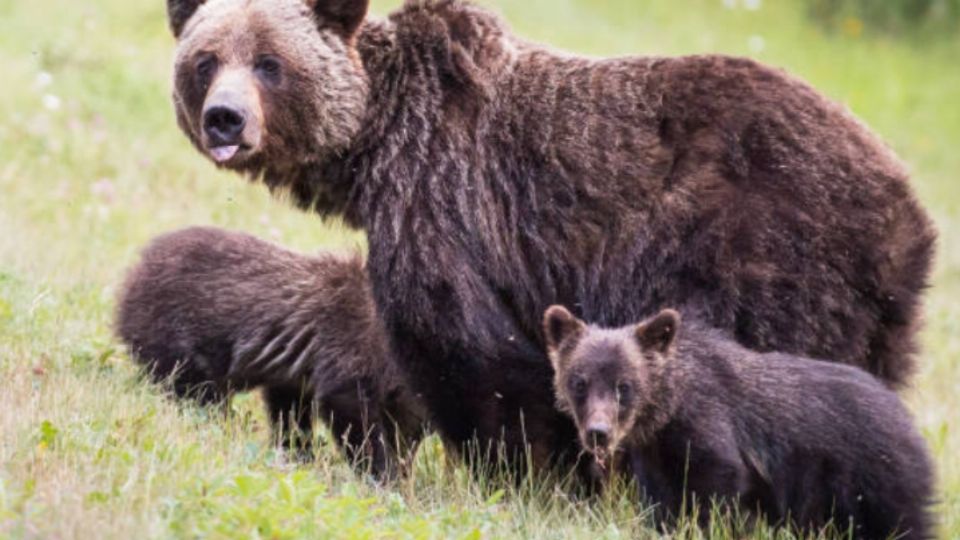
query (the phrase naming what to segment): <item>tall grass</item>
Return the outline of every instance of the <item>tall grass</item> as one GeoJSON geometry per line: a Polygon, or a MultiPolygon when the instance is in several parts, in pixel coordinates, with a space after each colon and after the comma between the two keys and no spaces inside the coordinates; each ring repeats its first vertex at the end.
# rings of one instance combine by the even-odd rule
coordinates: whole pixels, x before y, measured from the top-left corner
{"type": "MultiPolygon", "coordinates": [[[[316,464],[297,468],[273,448],[257,395],[238,398],[226,418],[174,403],[139,378],[110,333],[115,286],[140,247],[154,235],[185,225],[208,224],[240,229],[304,250],[364,244],[361,236],[272,200],[264,190],[213,169],[176,129],[168,95],[173,42],[166,29],[162,1],[101,0],[78,2],[0,0],[0,261],[0,538],[264,537],[435,538],[643,538],[657,535],[626,489],[615,490],[599,501],[574,499],[555,482],[532,479],[518,483],[477,480],[460,466],[447,467],[441,445],[431,438],[419,454],[412,476],[386,489],[354,474],[330,445],[321,446],[316,464]]],[[[942,230],[935,282],[927,297],[922,370],[906,397],[937,459],[940,498],[937,510],[943,538],[960,536],[960,304],[960,154],[959,41],[947,38],[922,46],[842,32],[826,33],[809,22],[800,3],[647,0],[537,0],[493,2],[524,36],[588,54],[725,52],[750,55],[795,72],[849,106],[893,145],[914,170],[915,187],[942,230]]],[[[765,528],[743,532],[733,518],[705,531],[684,523],[675,537],[790,537],[765,528]]],[[[377,2],[381,13],[397,3],[377,2]]]]}

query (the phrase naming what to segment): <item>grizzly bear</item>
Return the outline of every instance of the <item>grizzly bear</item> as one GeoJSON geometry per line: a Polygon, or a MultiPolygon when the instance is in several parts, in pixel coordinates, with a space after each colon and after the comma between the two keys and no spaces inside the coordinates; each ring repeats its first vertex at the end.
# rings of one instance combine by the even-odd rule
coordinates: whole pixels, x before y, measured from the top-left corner
{"type": "Polygon", "coordinates": [[[936,238],[929,220],[913,196],[905,168],[882,142],[843,108],[794,77],[747,59],[721,56],[589,58],[555,52],[515,36],[501,19],[485,9],[461,0],[412,0],[384,19],[366,16],[367,0],[168,0],[169,21],[177,40],[174,97],[178,122],[197,149],[217,163],[291,195],[301,207],[340,217],[368,234],[371,287],[394,352],[448,442],[504,442],[511,456],[528,444],[536,465],[576,452],[576,434],[570,421],[554,409],[549,366],[542,361],[542,312],[551,304],[571,305],[580,317],[609,326],[623,325],[665,306],[678,306],[729,332],[745,347],[826,358],[862,368],[894,387],[905,385],[912,371],[920,299],[927,282],[936,238]]]}
{"type": "Polygon", "coordinates": [[[117,304],[116,333],[156,381],[170,381],[177,396],[194,398],[202,403],[224,403],[233,392],[262,388],[269,416],[279,441],[309,456],[314,414],[322,416],[350,461],[382,478],[395,474],[405,452],[414,450],[421,436],[426,416],[421,403],[409,389],[389,353],[384,332],[375,311],[366,272],[359,256],[302,256],[245,234],[198,226],[160,236],[144,249],[141,261],[130,270],[117,304]]]}
{"type": "Polygon", "coordinates": [[[553,306],[544,313],[545,344],[555,373],[554,384],[558,407],[574,419],[582,446],[604,464],[622,450],[647,496],[657,505],[661,516],[676,517],[684,501],[697,500],[706,517],[711,497],[738,504],[771,520],[815,531],[831,525],[862,539],[930,538],[931,524],[927,509],[932,500],[931,463],[923,440],[896,394],[867,373],[856,368],[779,353],[753,353],[723,333],[693,321],[681,324],[678,312],[667,309],[641,323],[613,329],[587,325],[561,306],[553,306]]]}

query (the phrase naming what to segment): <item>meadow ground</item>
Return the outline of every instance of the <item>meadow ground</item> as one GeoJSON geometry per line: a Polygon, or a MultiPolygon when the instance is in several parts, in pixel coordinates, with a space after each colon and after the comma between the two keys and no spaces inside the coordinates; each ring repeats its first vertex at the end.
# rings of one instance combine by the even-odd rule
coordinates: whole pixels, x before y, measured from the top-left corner
{"type": "MultiPolygon", "coordinates": [[[[633,538],[653,535],[629,499],[616,493],[602,501],[574,502],[552,484],[532,481],[504,491],[472,479],[461,467],[444,468],[441,446],[434,440],[420,453],[414,474],[400,485],[384,489],[354,475],[327,444],[313,466],[296,468],[273,451],[257,396],[239,398],[226,419],[169,402],[156,388],[143,384],[110,333],[114,292],[123,272],[146,241],[158,233],[193,224],[211,224],[248,231],[302,250],[362,245],[362,237],[290,209],[260,188],[218,172],[195,152],[176,128],[168,95],[173,42],[166,29],[163,1],[92,0],[88,2],[0,0],[0,263],[0,538],[317,537],[378,538],[633,538]]],[[[936,509],[942,538],[960,538],[960,259],[960,68],[960,38],[904,42],[862,34],[858,20],[845,21],[838,34],[825,35],[807,21],[801,7],[790,2],[744,3],[727,0],[604,0],[501,0],[497,5],[522,35],[587,54],[724,52],[750,55],[791,70],[846,104],[884,137],[913,168],[916,189],[942,232],[934,285],[927,296],[921,370],[906,397],[937,459],[940,500],[936,509]]],[[[731,536],[730,530],[687,530],[676,536],[731,536]]],[[[384,12],[394,4],[378,1],[375,11],[384,12]]]]}

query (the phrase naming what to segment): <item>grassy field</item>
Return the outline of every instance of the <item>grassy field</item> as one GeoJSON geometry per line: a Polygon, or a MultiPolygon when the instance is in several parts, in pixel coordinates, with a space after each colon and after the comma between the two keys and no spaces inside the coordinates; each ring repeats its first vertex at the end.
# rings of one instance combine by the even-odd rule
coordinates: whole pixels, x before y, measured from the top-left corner
{"type": "MultiPolygon", "coordinates": [[[[157,233],[192,224],[210,224],[244,230],[301,249],[362,245],[362,237],[290,209],[260,188],[218,172],[195,152],[175,127],[169,96],[173,41],[167,31],[162,1],[91,0],[87,2],[0,0],[0,76],[5,81],[0,99],[0,537],[21,538],[344,538],[630,538],[655,536],[629,499],[616,493],[601,501],[574,502],[552,484],[531,481],[505,491],[476,481],[460,468],[445,468],[440,445],[433,441],[419,455],[414,474],[400,485],[382,488],[355,476],[327,444],[312,467],[294,467],[273,450],[256,395],[240,398],[226,419],[170,402],[155,388],[143,384],[110,333],[115,286],[141,246],[157,233]]],[[[960,68],[960,38],[905,43],[864,35],[857,20],[848,20],[837,34],[825,35],[808,23],[800,7],[789,2],[753,2],[711,1],[633,0],[501,0],[497,6],[523,35],[566,49],[592,54],[725,52],[750,55],[795,72],[847,105],[888,140],[914,170],[915,187],[941,228],[940,254],[933,287],[927,297],[922,370],[906,397],[936,457],[940,496],[937,511],[943,538],[960,538],[960,248],[960,68]]],[[[700,532],[688,528],[676,537],[731,536],[730,530],[700,532]]],[[[375,9],[382,14],[393,4],[378,1],[375,9]]],[[[754,536],[773,537],[761,529],[754,536]]]]}

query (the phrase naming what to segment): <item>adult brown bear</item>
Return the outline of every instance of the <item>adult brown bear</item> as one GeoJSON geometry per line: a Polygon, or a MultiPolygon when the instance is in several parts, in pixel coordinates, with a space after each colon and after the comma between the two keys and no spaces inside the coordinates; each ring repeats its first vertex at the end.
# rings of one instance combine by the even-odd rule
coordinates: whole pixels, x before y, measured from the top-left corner
{"type": "Polygon", "coordinates": [[[529,440],[538,465],[577,446],[573,425],[555,410],[540,326],[542,310],[554,302],[571,306],[578,316],[605,326],[623,326],[670,304],[731,332],[740,343],[759,351],[778,350],[860,366],[896,387],[905,383],[912,369],[920,296],[927,283],[935,239],[929,220],[912,195],[905,170],[889,150],[845,110],[789,75],[745,59],[713,56],[588,59],[555,52],[515,37],[500,19],[485,9],[457,0],[411,1],[385,19],[366,18],[367,0],[167,0],[171,26],[178,39],[175,99],[179,124],[199,149],[221,165],[290,192],[302,207],[340,216],[368,233],[373,290],[394,349],[448,442],[503,440],[512,450],[529,440]]]}

